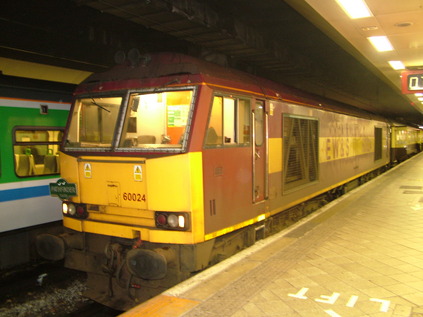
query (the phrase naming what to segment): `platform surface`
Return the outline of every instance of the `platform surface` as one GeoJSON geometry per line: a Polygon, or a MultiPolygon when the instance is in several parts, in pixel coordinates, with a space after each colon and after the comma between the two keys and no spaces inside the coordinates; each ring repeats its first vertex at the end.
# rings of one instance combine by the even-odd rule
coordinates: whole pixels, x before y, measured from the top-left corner
{"type": "Polygon", "coordinates": [[[306,317],[327,316],[418,317],[423,316],[423,152],[379,177],[329,204],[294,226],[278,234],[258,242],[254,246],[207,270],[121,315],[126,317],[133,316],[239,317],[250,316],[302,316],[306,317]]]}

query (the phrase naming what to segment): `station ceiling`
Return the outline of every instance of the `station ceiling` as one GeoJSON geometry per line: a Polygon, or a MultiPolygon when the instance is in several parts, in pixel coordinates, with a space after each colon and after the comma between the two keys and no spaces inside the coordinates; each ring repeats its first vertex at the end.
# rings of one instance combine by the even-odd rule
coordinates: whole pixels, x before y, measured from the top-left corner
{"type": "Polygon", "coordinates": [[[410,69],[420,69],[423,65],[423,0],[366,0],[367,4],[374,16],[353,21],[341,10],[335,0],[112,0],[23,0],[19,1],[3,0],[0,6],[0,70],[6,75],[29,77],[77,83],[90,73],[104,70],[113,65],[115,53],[119,51],[127,52],[135,47],[142,53],[157,51],[172,51],[186,53],[248,72],[386,116],[399,123],[411,123],[423,126],[423,104],[413,95],[401,94],[400,77],[401,71],[394,71],[387,62],[391,60],[400,60],[410,69]],[[366,38],[372,35],[387,35],[395,48],[392,52],[377,53],[366,38]]]}

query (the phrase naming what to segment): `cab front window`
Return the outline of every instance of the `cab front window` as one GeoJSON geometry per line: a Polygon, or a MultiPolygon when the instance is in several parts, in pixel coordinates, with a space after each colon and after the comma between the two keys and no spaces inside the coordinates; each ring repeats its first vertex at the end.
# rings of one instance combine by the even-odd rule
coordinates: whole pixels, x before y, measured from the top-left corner
{"type": "Polygon", "coordinates": [[[71,121],[65,147],[86,148],[111,148],[114,137],[116,124],[118,117],[120,106],[122,102],[122,97],[89,97],[76,100],[75,106],[72,114],[71,115],[71,121]]]}
{"type": "Polygon", "coordinates": [[[133,150],[172,149],[182,149],[186,141],[186,136],[190,110],[193,96],[193,90],[182,90],[180,91],[172,91],[148,93],[133,93],[130,95],[128,109],[124,125],[121,141],[119,147],[133,150]]]}

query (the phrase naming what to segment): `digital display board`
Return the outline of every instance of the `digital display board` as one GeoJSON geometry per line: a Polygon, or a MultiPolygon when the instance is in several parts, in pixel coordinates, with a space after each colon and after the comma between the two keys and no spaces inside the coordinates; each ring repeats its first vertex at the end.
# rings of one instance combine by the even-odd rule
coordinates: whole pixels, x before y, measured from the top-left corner
{"type": "Polygon", "coordinates": [[[402,92],[405,94],[423,93],[423,70],[413,70],[411,71],[406,71],[402,72],[402,92]]]}

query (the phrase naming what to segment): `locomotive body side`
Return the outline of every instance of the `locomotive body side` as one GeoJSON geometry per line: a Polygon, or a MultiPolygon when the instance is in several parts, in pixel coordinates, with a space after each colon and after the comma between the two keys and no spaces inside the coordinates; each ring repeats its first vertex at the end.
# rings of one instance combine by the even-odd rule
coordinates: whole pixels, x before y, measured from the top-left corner
{"type": "MultiPolygon", "coordinates": [[[[205,239],[213,238],[256,222],[260,222],[286,209],[304,202],[316,196],[342,186],[371,172],[389,165],[389,127],[386,122],[361,118],[307,107],[287,101],[266,100],[265,105],[268,116],[268,148],[261,152],[263,156],[268,155],[267,169],[261,171],[264,175],[258,175],[259,171],[254,170],[253,160],[260,160],[251,146],[245,148],[228,146],[206,147],[203,151],[203,159],[205,196],[205,239]],[[260,189],[267,197],[255,200],[258,188],[253,186],[255,178],[266,179],[267,188],[260,189]]],[[[250,104],[256,104],[257,100],[253,97],[250,104]]],[[[233,96],[233,92],[227,92],[226,97],[233,96]]],[[[223,95],[220,91],[217,95],[223,95]]]]}
{"type": "Polygon", "coordinates": [[[348,186],[366,179],[368,173],[376,173],[389,163],[389,125],[380,119],[373,119],[367,114],[346,110],[339,105],[330,105],[263,80],[175,54],[162,54],[146,58],[139,66],[121,66],[109,73],[94,75],[78,88],[66,132],[61,155],[62,178],[77,191],[63,201],[64,225],[70,230],[60,237],[44,236],[39,239],[39,251],[48,259],[64,259],[67,267],[88,272],[88,296],[107,305],[120,309],[126,309],[158,293],[203,269],[235,253],[274,231],[275,218],[290,208],[329,191],[347,190],[348,186]]]}

